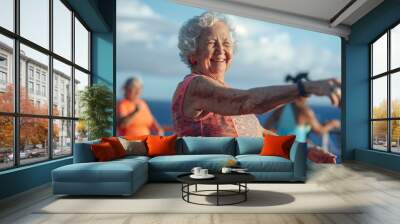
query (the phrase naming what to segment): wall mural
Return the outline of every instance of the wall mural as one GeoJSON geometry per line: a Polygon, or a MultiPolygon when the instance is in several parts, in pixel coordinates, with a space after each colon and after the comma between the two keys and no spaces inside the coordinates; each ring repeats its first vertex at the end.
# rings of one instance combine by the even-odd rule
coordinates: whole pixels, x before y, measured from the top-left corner
{"type": "Polygon", "coordinates": [[[309,143],[309,158],[315,161],[335,163],[340,161],[340,38],[317,33],[215,12],[211,12],[163,1],[117,1],[117,95],[117,125],[118,135],[168,135],[175,134],[179,136],[246,136],[261,137],[267,135],[284,135],[295,134],[297,141],[309,143]]]}

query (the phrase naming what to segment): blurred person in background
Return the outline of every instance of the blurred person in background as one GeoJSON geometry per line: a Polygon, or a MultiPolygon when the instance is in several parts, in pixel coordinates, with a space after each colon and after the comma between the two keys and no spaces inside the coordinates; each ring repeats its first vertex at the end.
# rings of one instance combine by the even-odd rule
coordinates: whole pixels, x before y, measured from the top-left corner
{"type": "Polygon", "coordinates": [[[148,135],[152,134],[157,135],[164,135],[164,131],[155,118],[152,114],[147,104],[144,100],[140,98],[142,89],[143,89],[143,84],[140,78],[136,77],[132,77],[125,82],[124,87],[124,99],[120,100],[117,104],[117,128],[119,136],[133,136],[148,135]]]}
{"type": "MultiPolygon", "coordinates": [[[[317,163],[336,163],[336,156],[326,149],[314,144],[308,137],[308,136],[311,131],[321,136],[329,133],[331,130],[340,128],[340,121],[335,119],[322,123],[317,119],[313,110],[307,103],[308,97],[299,97],[292,102],[281,107],[273,111],[271,115],[267,120],[265,124],[265,128],[275,131],[279,135],[296,135],[296,141],[306,143],[307,141],[308,149],[308,159],[317,163]]],[[[293,77],[289,75],[286,78],[286,82],[291,82],[295,84],[303,79],[309,81],[308,77],[308,73],[299,73],[297,76],[293,77]]]]}

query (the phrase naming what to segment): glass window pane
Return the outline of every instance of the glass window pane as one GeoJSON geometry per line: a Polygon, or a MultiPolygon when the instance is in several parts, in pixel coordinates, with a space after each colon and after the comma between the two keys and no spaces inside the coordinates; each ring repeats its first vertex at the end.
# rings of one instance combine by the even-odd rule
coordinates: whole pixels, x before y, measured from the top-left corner
{"type": "Polygon", "coordinates": [[[391,151],[393,152],[400,153],[400,120],[394,120],[392,121],[391,122],[391,142],[392,140],[391,147],[391,151]]]}
{"type": "Polygon", "coordinates": [[[79,65],[84,68],[89,70],[89,33],[79,20],[75,17],[75,63],[79,65]]]}
{"type": "Polygon", "coordinates": [[[80,117],[81,112],[80,101],[80,96],[81,92],[85,89],[85,87],[89,86],[89,75],[80,71],[81,70],[75,69],[75,117],[80,117]]]}
{"type": "Polygon", "coordinates": [[[21,43],[20,64],[20,109],[22,113],[29,114],[39,114],[44,115],[48,114],[48,106],[49,102],[48,91],[48,66],[49,58],[48,56],[22,44],[21,43]]]}
{"type": "Polygon", "coordinates": [[[12,167],[14,163],[13,144],[13,118],[9,116],[0,116],[0,166],[0,170],[3,169],[7,168],[12,167]]]}
{"type": "Polygon", "coordinates": [[[53,25],[53,51],[71,61],[71,51],[72,46],[71,42],[72,34],[72,23],[71,25],[72,12],[59,0],[53,0],[53,18],[54,16],[53,25]]]}
{"type": "Polygon", "coordinates": [[[399,90],[400,82],[400,72],[393,74],[391,74],[391,116],[400,118],[400,88],[399,90]]]}
{"type": "Polygon", "coordinates": [[[69,155],[73,154],[72,153],[72,121],[70,120],[53,120],[53,131],[52,135],[53,141],[53,157],[59,157],[69,155]]]}
{"type": "Polygon", "coordinates": [[[0,112],[14,112],[14,87],[13,58],[13,40],[2,35],[0,35],[0,112]]]}
{"type": "Polygon", "coordinates": [[[372,118],[387,118],[387,78],[386,76],[375,79],[374,79],[372,84],[373,106],[373,113],[372,118]]]}
{"type": "Polygon", "coordinates": [[[391,69],[394,69],[400,67],[400,24],[391,30],[391,69]]]}
{"type": "Polygon", "coordinates": [[[34,0],[36,1],[28,0],[20,0],[20,32],[22,36],[39,45],[43,47],[48,49],[49,43],[49,0],[34,0]]]}
{"type": "Polygon", "coordinates": [[[55,59],[53,61],[53,92],[52,90],[53,98],[53,115],[67,117],[72,117],[72,83],[71,66],[65,64],[55,59]]]}
{"type": "Polygon", "coordinates": [[[373,121],[372,124],[372,133],[373,149],[384,151],[387,151],[387,121],[373,121]]]}
{"type": "Polygon", "coordinates": [[[25,164],[32,163],[49,159],[48,146],[48,119],[40,118],[21,117],[20,120],[20,164],[25,164]]]}
{"type": "Polygon", "coordinates": [[[381,37],[372,45],[373,51],[372,50],[373,66],[373,76],[380,74],[387,71],[387,34],[386,34],[381,37]]]}
{"type": "Polygon", "coordinates": [[[1,0],[0,3],[0,26],[7,29],[11,31],[15,31],[14,30],[13,26],[14,8],[13,4],[14,0],[1,0]]]}
{"type": "Polygon", "coordinates": [[[88,140],[88,130],[86,122],[83,120],[77,120],[79,121],[75,121],[75,143],[84,142],[88,140]]]}

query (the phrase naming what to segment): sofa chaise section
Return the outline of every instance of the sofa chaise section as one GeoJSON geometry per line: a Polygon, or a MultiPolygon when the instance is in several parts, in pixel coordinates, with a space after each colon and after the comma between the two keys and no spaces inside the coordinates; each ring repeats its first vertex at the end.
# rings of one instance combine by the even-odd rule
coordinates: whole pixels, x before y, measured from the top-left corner
{"type": "Polygon", "coordinates": [[[144,156],[129,156],[121,159],[105,162],[95,162],[94,156],[91,154],[90,145],[92,143],[75,143],[74,161],[75,163],[58,168],[52,171],[52,177],[53,193],[56,194],[79,195],[131,195],[134,193],[143,185],[148,181],[148,157],[144,156]]]}

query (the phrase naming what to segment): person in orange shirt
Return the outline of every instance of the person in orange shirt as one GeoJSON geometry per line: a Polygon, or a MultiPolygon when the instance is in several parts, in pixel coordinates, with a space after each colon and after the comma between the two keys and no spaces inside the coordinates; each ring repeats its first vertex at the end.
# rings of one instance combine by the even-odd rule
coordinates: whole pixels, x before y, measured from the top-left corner
{"type": "Polygon", "coordinates": [[[139,78],[134,77],[129,79],[125,82],[124,88],[125,98],[121,100],[117,104],[117,128],[119,136],[134,136],[155,134],[158,135],[164,135],[164,131],[158,123],[152,114],[147,104],[144,100],[140,98],[141,92],[143,87],[142,82],[139,78]]]}

